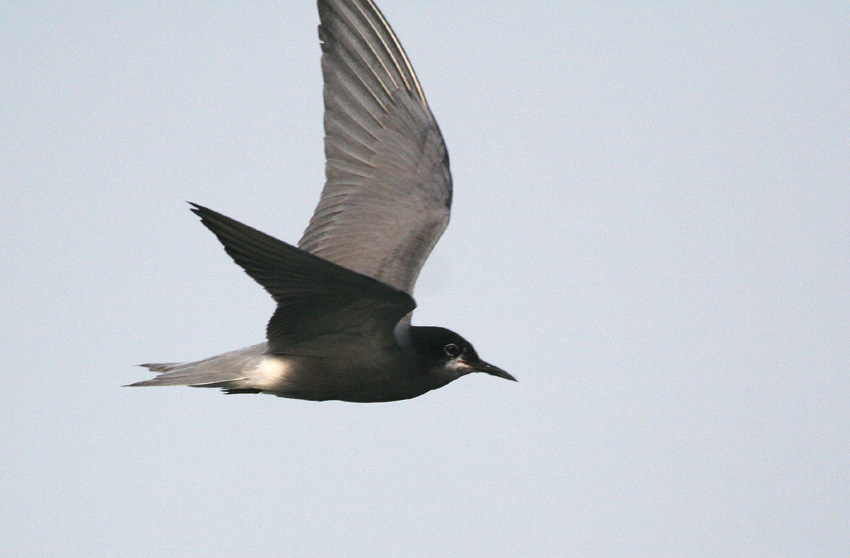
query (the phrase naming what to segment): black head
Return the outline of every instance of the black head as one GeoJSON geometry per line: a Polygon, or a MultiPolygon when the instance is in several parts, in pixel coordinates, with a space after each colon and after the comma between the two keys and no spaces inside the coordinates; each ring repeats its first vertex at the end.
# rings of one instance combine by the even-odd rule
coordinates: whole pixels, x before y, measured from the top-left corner
{"type": "Polygon", "coordinates": [[[480,359],[473,346],[459,335],[447,329],[438,327],[412,327],[410,333],[419,360],[430,373],[442,377],[447,383],[464,375],[474,372],[482,372],[505,379],[516,381],[514,377],[500,368],[487,363],[480,359]]]}

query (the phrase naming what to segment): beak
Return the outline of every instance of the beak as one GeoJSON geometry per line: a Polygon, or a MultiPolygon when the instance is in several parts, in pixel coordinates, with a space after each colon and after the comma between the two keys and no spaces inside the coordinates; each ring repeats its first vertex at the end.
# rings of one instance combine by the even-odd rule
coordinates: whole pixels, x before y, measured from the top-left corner
{"type": "Polygon", "coordinates": [[[495,366],[483,361],[479,361],[473,364],[468,364],[473,371],[486,373],[506,380],[517,381],[511,374],[495,366]]]}

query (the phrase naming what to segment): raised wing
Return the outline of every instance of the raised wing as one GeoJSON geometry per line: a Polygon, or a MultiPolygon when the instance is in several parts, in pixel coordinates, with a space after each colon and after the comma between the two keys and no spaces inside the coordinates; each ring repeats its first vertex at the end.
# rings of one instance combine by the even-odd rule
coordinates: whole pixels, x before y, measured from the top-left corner
{"type": "Polygon", "coordinates": [[[304,250],[412,294],[420,269],[448,224],[452,194],[448,157],[442,137],[413,70],[398,40],[381,13],[371,0],[318,0],[321,24],[319,30],[323,50],[322,65],[324,79],[326,182],[319,204],[298,246],[304,250]]]}
{"type": "Polygon", "coordinates": [[[395,346],[394,329],[399,320],[415,308],[414,300],[406,293],[313,255],[205,207],[193,204],[193,212],[201,217],[201,222],[216,235],[234,261],[271,294],[278,306],[267,327],[269,349],[272,353],[308,356],[323,356],[326,350],[340,351],[347,343],[362,348],[363,342],[373,342],[376,349],[395,346]]]}

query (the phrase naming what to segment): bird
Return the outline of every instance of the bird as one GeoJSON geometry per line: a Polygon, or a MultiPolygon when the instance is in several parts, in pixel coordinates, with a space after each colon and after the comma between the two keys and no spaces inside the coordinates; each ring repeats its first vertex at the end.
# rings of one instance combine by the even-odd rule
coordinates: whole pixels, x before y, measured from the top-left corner
{"type": "Polygon", "coordinates": [[[192,362],[142,364],[158,376],[129,386],[185,386],[219,388],[229,394],[264,394],[314,401],[384,402],[412,399],[476,371],[516,382],[511,374],[482,360],[470,342],[448,328],[412,325],[413,289],[423,264],[448,225],[452,200],[452,182],[446,145],[413,68],[396,35],[373,0],[318,0],[324,111],[325,184],[316,209],[297,247],[282,241],[206,207],[190,202],[191,209],[217,238],[229,256],[272,296],[277,306],[267,325],[265,342],[192,362]]]}

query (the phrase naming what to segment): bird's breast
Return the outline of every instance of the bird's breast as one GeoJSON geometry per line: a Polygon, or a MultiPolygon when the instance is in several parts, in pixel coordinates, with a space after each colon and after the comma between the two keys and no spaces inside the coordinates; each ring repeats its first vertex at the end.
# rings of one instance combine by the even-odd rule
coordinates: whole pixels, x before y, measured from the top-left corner
{"type": "Polygon", "coordinates": [[[327,400],[332,399],[363,402],[374,401],[387,401],[405,399],[419,395],[433,388],[425,383],[419,371],[412,369],[396,355],[372,355],[372,359],[346,358],[330,358],[272,355],[265,355],[250,374],[252,387],[278,396],[312,400],[327,400]]]}

